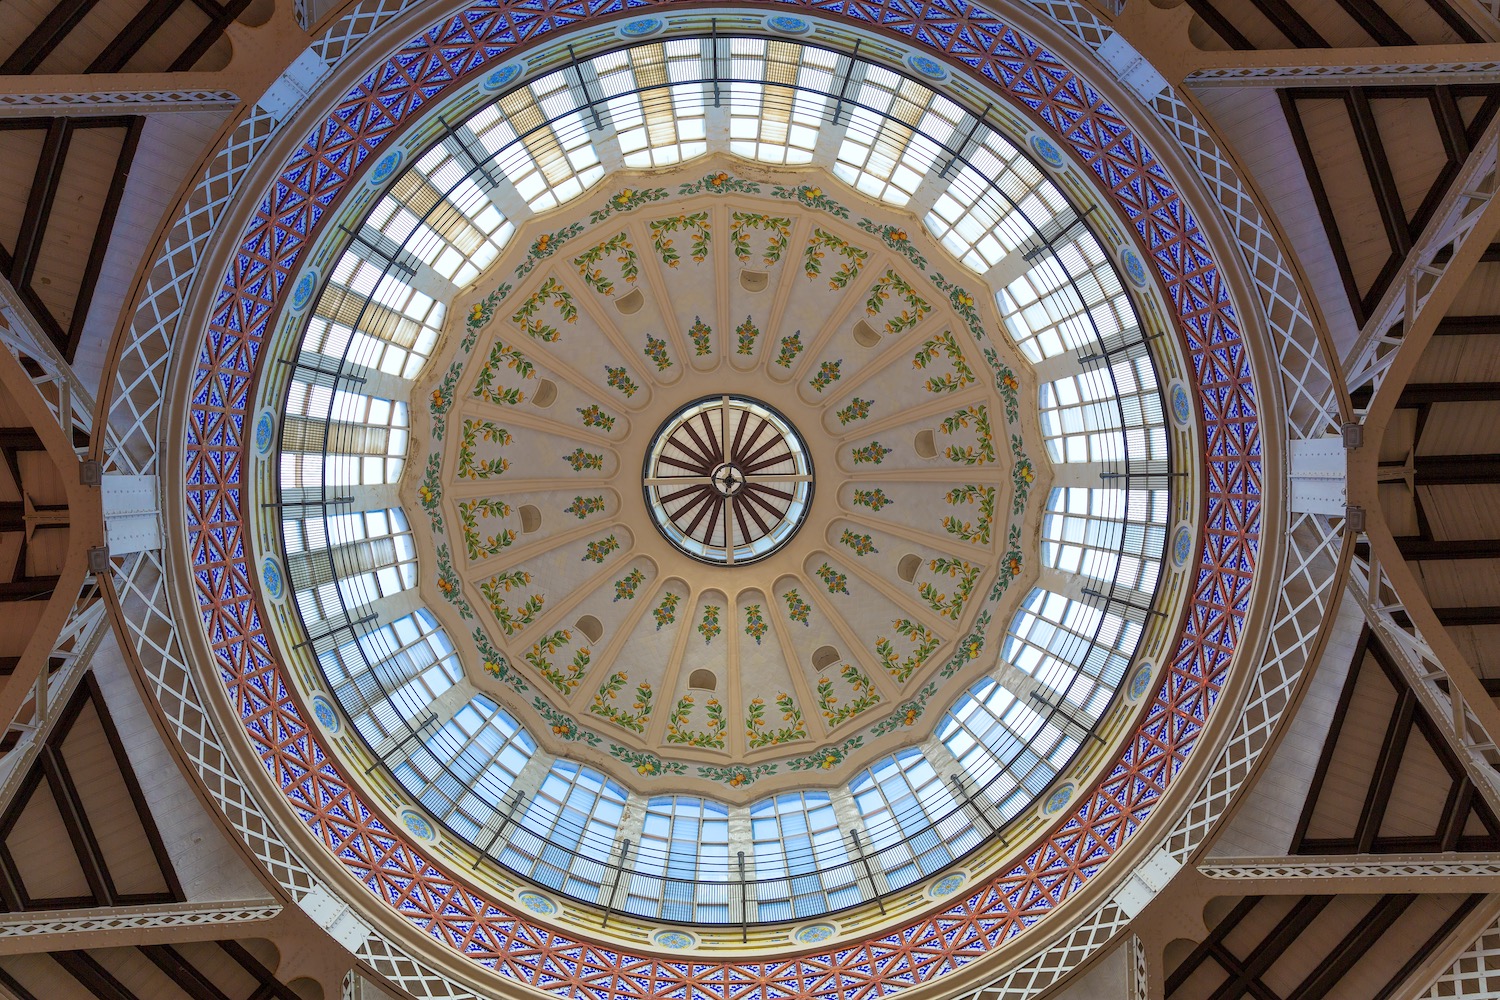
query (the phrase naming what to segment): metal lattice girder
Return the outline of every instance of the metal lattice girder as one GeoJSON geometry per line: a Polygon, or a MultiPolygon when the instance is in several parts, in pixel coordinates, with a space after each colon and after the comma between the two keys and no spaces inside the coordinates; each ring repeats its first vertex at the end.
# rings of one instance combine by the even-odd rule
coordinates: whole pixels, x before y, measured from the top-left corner
{"type": "Polygon", "coordinates": [[[1386,525],[1377,519],[1370,523],[1367,536],[1370,548],[1369,563],[1356,560],[1350,589],[1371,625],[1417,695],[1424,709],[1452,746],[1471,781],[1492,810],[1500,812],[1500,711],[1486,691],[1483,683],[1442,626],[1386,525]],[[1395,617],[1399,611],[1408,625],[1395,617]]]}
{"type": "Polygon", "coordinates": [[[1395,402],[1439,324],[1474,267],[1500,231],[1500,208],[1494,196],[1500,189],[1500,122],[1498,118],[1485,129],[1426,229],[1401,266],[1398,276],[1373,310],[1345,364],[1347,388],[1352,392],[1368,387],[1372,394],[1365,414],[1366,438],[1371,444],[1371,461],[1395,402]]]}
{"type": "Polygon", "coordinates": [[[245,901],[131,906],[9,914],[0,917],[0,955],[32,954],[64,947],[73,949],[217,939],[241,934],[280,916],[284,907],[271,899],[245,901]],[[59,939],[66,935],[66,945],[59,939]]]}
{"type": "Polygon", "coordinates": [[[1445,891],[1464,892],[1500,889],[1500,854],[1445,854],[1409,855],[1346,855],[1319,857],[1298,856],[1216,859],[1198,864],[1197,872],[1211,881],[1227,883],[1222,891],[1250,895],[1313,895],[1346,893],[1375,894],[1445,891]]]}

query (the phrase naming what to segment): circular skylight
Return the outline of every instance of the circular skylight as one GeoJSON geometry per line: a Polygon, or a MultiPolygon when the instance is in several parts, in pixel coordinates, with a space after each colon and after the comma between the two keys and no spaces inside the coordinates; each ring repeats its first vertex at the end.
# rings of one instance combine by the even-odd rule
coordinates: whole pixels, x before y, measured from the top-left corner
{"type": "Polygon", "coordinates": [[[790,541],[805,520],[813,489],[812,464],[800,435],[781,415],[763,403],[743,397],[724,395],[697,400],[667,419],[651,444],[643,469],[643,487],[653,523],[673,545],[694,558],[718,564],[744,564],[766,557],[790,541]]]}

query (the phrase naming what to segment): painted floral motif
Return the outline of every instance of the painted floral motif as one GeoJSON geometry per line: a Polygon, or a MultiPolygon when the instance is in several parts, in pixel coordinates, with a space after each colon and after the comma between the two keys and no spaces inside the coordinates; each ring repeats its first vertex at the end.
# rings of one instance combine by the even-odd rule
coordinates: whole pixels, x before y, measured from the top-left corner
{"type": "Polygon", "coordinates": [[[795,187],[775,186],[771,192],[774,197],[786,200],[796,200],[806,207],[825,212],[838,218],[849,219],[849,210],[824,193],[821,188],[809,185],[802,185],[795,187]]]}
{"type": "Polygon", "coordinates": [[[995,513],[996,497],[996,488],[971,484],[951,489],[944,498],[949,505],[978,505],[978,521],[972,522],[950,514],[943,517],[942,525],[948,533],[977,545],[989,545],[995,513]]]}
{"type": "Polygon", "coordinates": [[[635,688],[635,699],[628,710],[614,703],[629,679],[623,671],[617,671],[609,676],[594,696],[589,711],[626,729],[638,733],[643,732],[652,707],[653,691],[649,682],[642,682],[635,688]]]}
{"type": "Polygon", "coordinates": [[[585,553],[579,561],[588,561],[598,564],[602,564],[606,557],[620,547],[615,535],[612,534],[603,539],[591,541],[587,544],[585,553]]]}
{"type": "Polygon", "coordinates": [[[951,598],[931,583],[924,583],[919,586],[919,594],[935,612],[954,621],[958,620],[967,601],[971,597],[980,574],[980,568],[962,560],[940,557],[929,561],[929,569],[940,576],[956,580],[956,586],[951,598]]]}
{"type": "Polygon", "coordinates": [[[1013,488],[1013,514],[1019,514],[1024,511],[1031,488],[1035,484],[1036,474],[1033,464],[1024,453],[1022,440],[1019,435],[1012,435],[1012,451],[1014,463],[1012,468],[1013,488]]]}
{"type": "Polygon", "coordinates": [[[789,369],[797,357],[804,348],[800,335],[800,329],[791,334],[783,336],[780,342],[780,350],[774,362],[782,367],[789,369]]]}
{"type": "Polygon", "coordinates": [[[627,398],[633,397],[639,388],[629,376],[626,368],[622,366],[618,367],[605,366],[607,385],[619,391],[627,398]]]}
{"type": "Polygon", "coordinates": [[[463,596],[461,581],[453,567],[451,555],[447,544],[440,544],[436,550],[436,562],[438,570],[436,584],[440,592],[456,609],[462,619],[474,618],[472,610],[463,596]]]}
{"type": "Polygon", "coordinates": [[[639,273],[638,257],[625,232],[620,232],[607,240],[588,249],[572,260],[585,283],[597,293],[607,296],[613,295],[615,288],[613,281],[606,277],[598,265],[607,257],[612,257],[620,267],[622,279],[628,284],[633,284],[637,281],[639,273]]]}
{"type": "Polygon", "coordinates": [[[686,233],[689,238],[688,252],[694,262],[702,262],[707,258],[711,241],[711,223],[708,211],[679,215],[657,220],[648,224],[654,250],[663,264],[670,268],[676,268],[680,263],[681,255],[669,233],[686,233]]]}
{"type": "Polygon", "coordinates": [[[841,425],[846,425],[854,421],[867,419],[874,401],[855,397],[850,403],[835,413],[841,425]]]}
{"type": "Polygon", "coordinates": [[[512,316],[512,322],[519,324],[525,333],[535,339],[545,342],[557,342],[560,338],[560,331],[535,317],[545,303],[551,302],[566,323],[575,323],[578,312],[571,293],[554,277],[549,277],[526,299],[512,316]]]}
{"type": "Polygon", "coordinates": [[[695,629],[704,637],[705,644],[709,643],[721,633],[720,616],[721,607],[717,605],[705,605],[703,609],[703,616],[695,629]]]}
{"type": "Polygon", "coordinates": [[[747,745],[749,749],[758,749],[806,738],[807,732],[803,715],[791,695],[783,692],[776,695],[775,704],[780,713],[783,725],[778,728],[767,728],[765,701],[757,696],[749,702],[745,721],[747,745]]]}
{"type": "Polygon", "coordinates": [[[753,354],[756,341],[760,334],[760,330],[748,314],[745,320],[736,328],[737,344],[736,354],[744,356],[749,356],[753,354]]]}
{"type": "Polygon", "coordinates": [[[433,524],[433,530],[440,535],[444,531],[441,510],[442,485],[441,480],[441,453],[434,452],[429,454],[427,463],[417,491],[419,502],[423,509],[428,512],[433,524]]]}
{"type": "Polygon", "coordinates": [[[515,278],[520,279],[525,277],[542,261],[552,256],[562,245],[583,232],[585,228],[582,223],[574,223],[556,232],[540,236],[529,248],[527,258],[515,270],[515,278]]]}
{"type": "Polygon", "coordinates": [[[768,630],[768,626],[764,618],[761,605],[757,603],[745,606],[742,610],[745,622],[744,633],[755,640],[759,646],[768,630]]]}
{"type": "Polygon", "coordinates": [[[641,569],[637,568],[631,571],[624,577],[613,582],[615,594],[613,601],[626,600],[632,600],[636,594],[637,589],[644,580],[644,574],[641,569]]]}
{"type": "Polygon", "coordinates": [[[888,716],[869,730],[871,736],[882,736],[894,731],[914,725],[925,711],[927,700],[936,692],[936,683],[929,683],[918,692],[916,697],[901,704],[888,716]]]}
{"type": "Polygon", "coordinates": [[[517,405],[525,400],[525,393],[519,388],[494,388],[495,376],[502,367],[516,371],[522,380],[535,378],[535,366],[519,352],[497,340],[493,345],[488,359],[479,370],[472,393],[475,398],[502,405],[517,405]]]}
{"type": "Polygon", "coordinates": [[[809,280],[821,275],[827,253],[831,253],[842,260],[838,270],[829,277],[829,288],[834,291],[844,288],[856,278],[869,257],[869,252],[817,226],[809,238],[803,253],[803,270],[809,280]]]}
{"type": "Polygon", "coordinates": [[[704,192],[713,194],[740,193],[758,194],[761,190],[759,183],[735,177],[725,172],[722,171],[706,175],[697,182],[683,183],[679,188],[679,195],[690,195],[704,192]]]}
{"type": "Polygon", "coordinates": [[[984,353],[987,360],[995,374],[995,384],[1002,397],[1007,421],[1014,424],[1018,418],[1019,410],[1019,382],[1013,370],[1002,362],[994,348],[985,348],[984,353]]]}
{"type": "Polygon", "coordinates": [[[816,690],[818,706],[829,727],[835,727],[880,702],[880,695],[875,691],[872,679],[852,664],[844,664],[839,673],[852,690],[853,697],[839,705],[840,699],[835,693],[832,679],[826,676],[819,679],[816,690]]]}
{"type": "Polygon", "coordinates": [[[976,374],[963,354],[951,331],[944,330],[931,340],[926,341],[914,356],[913,368],[924,369],[935,360],[940,352],[947,358],[953,369],[953,373],[930,377],[926,380],[925,387],[929,392],[941,394],[957,391],[977,381],[976,374]]]}
{"type": "Polygon", "coordinates": [[[887,318],[885,329],[888,335],[898,334],[918,325],[931,311],[931,304],[916,294],[912,286],[895,272],[889,269],[872,287],[866,303],[867,315],[873,316],[882,312],[886,303],[893,293],[906,305],[899,314],[887,318]]]}
{"type": "Polygon", "coordinates": [[[1007,541],[1007,550],[1001,560],[999,574],[990,596],[990,600],[997,600],[1008,588],[1010,582],[1021,574],[1023,567],[1023,556],[1020,545],[1021,533],[1019,525],[1011,525],[1007,541]]]}
{"type": "Polygon", "coordinates": [[[820,393],[835,382],[841,377],[840,371],[842,359],[821,362],[819,370],[809,382],[810,386],[820,393]]]}
{"type": "Polygon", "coordinates": [[[591,514],[602,512],[605,508],[605,501],[603,495],[588,497],[577,495],[569,506],[564,509],[564,513],[572,514],[581,521],[591,514]]]}
{"type": "Polygon", "coordinates": [[[881,446],[877,441],[872,441],[869,445],[853,449],[852,453],[854,464],[881,464],[886,456],[890,454],[892,449],[881,446]]]}
{"type": "Polygon", "coordinates": [[[473,633],[473,639],[482,659],[481,665],[484,672],[494,679],[509,686],[518,693],[525,693],[530,687],[511,664],[507,657],[492,644],[486,632],[481,628],[476,628],[473,633]]]}
{"type": "Polygon", "coordinates": [[[935,274],[930,276],[935,286],[947,294],[951,305],[965,321],[969,328],[971,334],[977,342],[983,343],[987,338],[982,321],[977,310],[974,297],[964,288],[948,281],[940,274],[935,274]]]}
{"type": "Polygon", "coordinates": [[[562,695],[569,696],[587,673],[591,655],[589,647],[581,647],[576,651],[573,659],[566,672],[554,665],[551,657],[568,644],[572,637],[571,630],[561,629],[541,637],[524,656],[525,660],[550,684],[562,695]]]}
{"type": "Polygon", "coordinates": [[[457,383],[462,374],[463,366],[461,362],[455,362],[449,369],[441,382],[431,395],[429,407],[433,420],[433,437],[439,441],[443,440],[447,424],[444,418],[453,405],[457,383]]]}
{"type": "Polygon", "coordinates": [[[533,622],[540,612],[545,601],[545,595],[532,595],[517,609],[513,610],[501,595],[530,585],[531,574],[520,571],[500,574],[480,585],[480,589],[497,621],[507,636],[513,635],[533,622]]]}
{"type": "Polygon", "coordinates": [[[652,612],[657,632],[666,625],[674,624],[676,620],[676,610],[681,598],[677,593],[667,593],[662,600],[652,612]]]}
{"type": "Polygon", "coordinates": [[[762,263],[768,267],[778,262],[783,254],[789,241],[791,222],[789,218],[745,212],[732,212],[731,217],[730,245],[735,257],[742,262],[748,262],[751,256],[750,235],[751,230],[765,231],[768,235],[766,248],[762,254],[762,263]]]}
{"type": "Polygon", "coordinates": [[[787,591],[784,597],[788,612],[788,616],[791,621],[797,622],[809,626],[809,617],[811,606],[802,599],[796,588],[787,591]]]}
{"type": "Polygon", "coordinates": [[[509,469],[509,462],[503,457],[476,462],[477,443],[481,440],[492,442],[502,447],[511,444],[513,439],[511,433],[489,421],[464,418],[459,446],[456,476],[460,479],[482,480],[499,476],[509,469]]]}
{"type": "Polygon", "coordinates": [[[701,777],[736,788],[752,784],[759,776],[776,774],[777,765],[773,763],[763,763],[752,766],[737,764],[725,766],[699,765],[698,772],[701,777]]]}
{"type": "Polygon", "coordinates": [[[806,756],[788,761],[786,765],[789,770],[800,771],[821,769],[829,770],[843,763],[851,753],[863,746],[863,735],[854,735],[839,745],[820,748],[806,756]]]}
{"type": "Polygon", "coordinates": [[[875,646],[877,655],[882,663],[896,680],[903,683],[911,677],[913,673],[923,665],[941,643],[941,639],[921,624],[903,618],[894,621],[892,626],[897,633],[910,639],[917,647],[904,658],[899,658],[893,642],[888,637],[878,637],[875,646]]]}
{"type": "Polygon", "coordinates": [[[641,776],[652,777],[668,775],[679,775],[686,772],[687,767],[684,763],[664,761],[655,755],[638,751],[611,743],[610,750],[611,755],[631,767],[641,776]]]}
{"type": "Polygon", "coordinates": [[[491,322],[496,309],[514,288],[508,283],[501,283],[485,298],[473,304],[465,318],[466,335],[464,339],[462,353],[468,353],[477,339],[478,333],[491,322]]]}
{"type": "MultiPolygon", "coordinates": [[[[985,634],[991,620],[991,613],[986,610],[979,613],[976,617],[974,629],[964,639],[959,642],[954,653],[939,671],[939,676],[949,678],[956,674],[962,667],[978,658],[985,644],[985,634]]],[[[997,583],[997,588],[992,594],[991,600],[998,599],[999,594],[1003,592],[1003,585],[997,583]]]]}
{"type": "Polygon", "coordinates": [[[587,470],[603,470],[603,454],[587,453],[583,448],[579,447],[574,452],[561,456],[576,473],[587,470]]]}
{"type": "Polygon", "coordinates": [[[504,518],[510,516],[512,508],[499,500],[487,498],[458,502],[457,511],[468,557],[471,562],[494,555],[514,542],[517,532],[507,527],[497,534],[484,538],[478,527],[478,518],[504,518]]]}
{"type": "Polygon", "coordinates": [[[582,727],[571,717],[558,711],[540,697],[534,697],[532,705],[534,709],[550,727],[552,735],[568,742],[580,742],[590,746],[597,746],[603,741],[600,736],[582,727]]]}
{"type": "Polygon", "coordinates": [[[632,211],[646,204],[668,198],[669,192],[664,188],[647,188],[643,189],[624,189],[608,199],[603,207],[592,212],[590,216],[591,225],[600,223],[614,214],[632,211]]]}
{"type": "Polygon", "coordinates": [[[581,415],[584,427],[597,427],[607,431],[612,431],[616,421],[614,416],[606,414],[598,404],[591,404],[585,408],[577,408],[577,412],[581,415]]]}
{"type": "Polygon", "coordinates": [[[863,556],[869,554],[878,553],[878,549],[874,545],[872,537],[866,533],[856,533],[848,529],[844,529],[840,538],[840,542],[850,548],[858,556],[863,556]]]}
{"type": "Polygon", "coordinates": [[[867,218],[863,218],[857,224],[859,228],[880,238],[888,248],[904,257],[911,263],[923,271],[927,271],[927,261],[916,249],[905,230],[893,225],[878,224],[867,218]]]}
{"type": "Polygon", "coordinates": [[[668,355],[665,340],[648,335],[646,345],[643,351],[644,355],[653,362],[658,371],[666,371],[674,364],[668,355]]]}
{"type": "Polygon", "coordinates": [[[680,697],[668,720],[666,739],[667,743],[705,748],[723,749],[725,745],[725,733],[727,725],[724,708],[717,698],[708,698],[704,705],[707,718],[706,728],[702,730],[689,729],[692,711],[695,703],[693,694],[689,693],[680,697]]]}
{"type": "Polygon", "coordinates": [[[830,594],[840,593],[848,595],[847,584],[847,576],[834,570],[826,561],[815,572],[823,582],[830,594]]]}
{"type": "Polygon", "coordinates": [[[971,466],[996,462],[993,432],[987,407],[983,404],[973,404],[942,420],[942,431],[950,435],[973,424],[977,435],[977,444],[961,447],[954,445],[948,446],[945,453],[949,460],[971,466]]]}
{"type": "Polygon", "coordinates": [[[708,324],[704,323],[699,316],[695,316],[695,320],[688,332],[694,346],[696,356],[706,356],[712,354],[712,347],[711,343],[712,331],[708,324]]]}
{"type": "Polygon", "coordinates": [[[853,503],[858,506],[863,506],[877,512],[894,501],[885,494],[882,489],[877,487],[873,489],[855,489],[853,493],[853,503]]]}

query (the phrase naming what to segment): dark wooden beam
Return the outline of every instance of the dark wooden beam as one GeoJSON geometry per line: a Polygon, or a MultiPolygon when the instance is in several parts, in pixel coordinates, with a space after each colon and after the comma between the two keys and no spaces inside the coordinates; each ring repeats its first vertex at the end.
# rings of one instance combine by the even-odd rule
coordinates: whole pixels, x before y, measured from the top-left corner
{"type": "Polygon", "coordinates": [[[1325,48],[1329,45],[1287,0],[1250,0],[1254,5],[1278,31],[1296,46],[1300,48],[1325,48]]]}
{"type": "Polygon", "coordinates": [[[36,167],[11,259],[8,276],[15,287],[28,286],[39,255],[45,229],[53,205],[72,133],[71,118],[60,117],[51,120],[36,167]]]}
{"type": "Polygon", "coordinates": [[[39,576],[37,577],[26,577],[6,582],[0,582],[0,601],[9,601],[33,599],[49,594],[55,589],[60,577],[56,576],[39,576]]]}
{"type": "Polygon", "coordinates": [[[292,990],[277,980],[273,972],[259,961],[237,941],[226,940],[215,942],[247,972],[257,979],[260,985],[252,996],[258,1000],[301,1000],[292,990]]]}
{"type": "MultiPolygon", "coordinates": [[[[1356,323],[1362,326],[1368,318],[1368,309],[1358,288],[1334,212],[1297,105],[1300,92],[1290,89],[1279,89],[1277,93],[1294,143],[1294,147],[1314,198],[1314,203],[1328,242],[1356,323]]],[[[1329,100],[1341,98],[1339,90],[1323,93],[1307,92],[1307,99],[1329,100]]]]}
{"type": "Polygon", "coordinates": [[[0,66],[0,75],[19,75],[33,72],[80,21],[90,13],[97,4],[99,0],[61,0],[6,59],[0,66]]]}
{"type": "Polygon", "coordinates": [[[184,0],[149,0],[116,35],[86,69],[85,73],[112,73],[121,71],[131,58],[166,22],[182,4],[184,0]]]}
{"type": "Polygon", "coordinates": [[[1232,47],[1237,50],[1253,50],[1254,46],[1215,6],[1212,0],[1188,0],[1189,6],[1203,21],[1232,47]]]}
{"type": "Polygon", "coordinates": [[[1459,904],[1456,910],[1417,947],[1403,966],[1395,972],[1382,988],[1370,1000],[1393,1000],[1396,992],[1420,965],[1454,933],[1460,923],[1485,897],[1481,894],[1472,894],[1459,904]]]}
{"type": "Polygon", "coordinates": [[[146,119],[141,116],[130,119],[95,231],[91,247],[80,283],[68,329],[65,343],[60,346],[66,360],[71,363],[75,357],[107,251],[146,119]]]}
{"type": "MultiPolygon", "coordinates": [[[[1453,627],[1485,626],[1500,624],[1500,606],[1478,606],[1474,607],[1446,607],[1433,609],[1441,625],[1453,627]]],[[[1392,611],[1392,617],[1398,626],[1404,628],[1412,628],[1413,624],[1408,614],[1403,610],[1392,611]]]]}
{"type": "Polygon", "coordinates": [[[1413,460],[1414,481],[1420,486],[1480,485],[1500,483],[1500,454],[1477,454],[1473,455],[1418,455],[1413,460]]]}
{"type": "Polygon", "coordinates": [[[1385,12],[1375,0],[1338,0],[1339,6],[1377,43],[1384,46],[1411,45],[1416,44],[1415,40],[1401,28],[1399,24],[1385,12]]]}
{"type": "Polygon", "coordinates": [[[1385,895],[1361,919],[1354,923],[1349,932],[1303,981],[1288,994],[1286,1000],[1320,1000],[1336,988],[1342,980],[1411,905],[1417,897],[1413,894],[1385,895]]]}
{"type": "Polygon", "coordinates": [[[167,945],[140,945],[139,950],[193,1000],[232,1000],[203,973],[188,961],[175,949],[167,945]]]}
{"type": "Polygon", "coordinates": [[[1210,1000],[1235,1000],[1243,995],[1250,982],[1259,979],[1301,935],[1318,915],[1333,900],[1331,896],[1302,897],[1261,942],[1253,948],[1238,975],[1233,975],[1211,994],[1210,1000]]]}
{"type": "Polygon", "coordinates": [[[83,951],[62,951],[52,953],[51,957],[73,978],[99,1000],[142,1000],[88,953],[83,951]]]}
{"type": "Polygon", "coordinates": [[[1403,258],[1410,252],[1413,241],[1412,234],[1383,142],[1366,91],[1358,88],[1346,91],[1346,105],[1358,148],[1368,175],[1392,254],[1403,258]]]}
{"type": "Polygon", "coordinates": [[[1447,316],[1440,320],[1434,332],[1434,336],[1460,336],[1500,334],[1500,316],[1488,315],[1478,315],[1476,316],[1447,316]]]}
{"type": "Polygon", "coordinates": [[[1166,979],[1163,990],[1169,996],[1182,986],[1222,942],[1256,906],[1262,897],[1252,896],[1240,900],[1195,948],[1166,979]]]}
{"type": "MultiPolygon", "coordinates": [[[[1455,383],[1411,383],[1404,387],[1397,403],[1398,408],[1413,408],[1425,405],[1500,401],[1500,382],[1459,382],[1455,383]]],[[[1372,397],[1371,387],[1364,386],[1351,393],[1351,399],[1356,407],[1367,407],[1372,397]]]]}
{"type": "Polygon", "coordinates": [[[190,70],[222,35],[229,24],[233,22],[248,5],[251,0],[231,0],[210,16],[210,21],[189,44],[170,66],[169,71],[180,72],[190,70]]]}
{"type": "Polygon", "coordinates": [[[1500,539],[1457,539],[1429,540],[1402,536],[1396,539],[1402,556],[1409,561],[1492,559],[1500,558],[1500,539]]]}
{"type": "Polygon", "coordinates": [[[1355,829],[1355,853],[1363,854],[1371,852],[1388,807],[1408,740],[1413,727],[1413,718],[1417,709],[1415,693],[1408,687],[1397,687],[1398,697],[1389,720],[1355,829]]]}

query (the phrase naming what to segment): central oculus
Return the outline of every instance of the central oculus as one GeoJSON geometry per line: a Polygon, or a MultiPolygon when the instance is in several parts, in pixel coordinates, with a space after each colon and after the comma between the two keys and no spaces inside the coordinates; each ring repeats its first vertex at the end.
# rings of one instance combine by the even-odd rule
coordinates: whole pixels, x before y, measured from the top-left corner
{"type": "Polygon", "coordinates": [[[724,565],[742,565],[762,559],[781,548],[796,534],[807,514],[813,491],[813,467],[800,434],[781,414],[762,402],[741,396],[722,395],[702,398],[683,407],[665,421],[653,439],[643,466],[644,493],[654,524],[675,547],[697,560],[724,565]]]}

